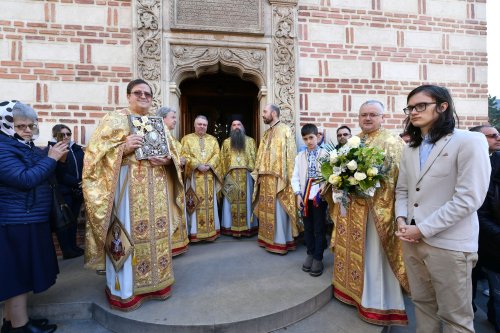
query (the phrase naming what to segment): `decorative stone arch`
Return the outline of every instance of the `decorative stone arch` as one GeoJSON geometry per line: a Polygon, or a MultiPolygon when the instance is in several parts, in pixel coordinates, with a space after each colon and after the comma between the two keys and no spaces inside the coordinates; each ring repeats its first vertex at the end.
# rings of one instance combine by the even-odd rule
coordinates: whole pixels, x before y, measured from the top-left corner
{"type": "Polygon", "coordinates": [[[266,69],[266,50],[257,48],[239,47],[217,46],[187,45],[171,44],[169,55],[169,89],[170,93],[169,100],[169,105],[178,106],[181,93],[179,89],[180,84],[185,80],[191,78],[198,78],[203,75],[210,74],[214,74],[220,71],[229,74],[234,75],[244,80],[252,82],[260,89],[257,98],[261,106],[267,102],[266,69]]]}
{"type": "Polygon", "coordinates": [[[170,83],[178,85],[185,79],[190,78],[197,78],[201,75],[206,74],[215,73],[220,70],[226,73],[235,75],[244,80],[253,82],[259,87],[266,86],[266,50],[262,49],[233,47],[227,47],[192,45],[171,45],[170,50],[170,83]]]}

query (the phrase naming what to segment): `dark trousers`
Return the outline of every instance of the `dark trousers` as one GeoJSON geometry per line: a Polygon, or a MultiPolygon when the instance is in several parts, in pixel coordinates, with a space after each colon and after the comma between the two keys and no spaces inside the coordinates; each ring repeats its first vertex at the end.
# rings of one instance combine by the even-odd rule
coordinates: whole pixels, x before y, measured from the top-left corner
{"type": "MultiPolygon", "coordinates": [[[[56,231],[56,235],[62,252],[63,254],[76,249],[77,245],[76,241],[77,235],[77,223],[75,223],[62,230],[56,231]]],[[[76,200],[70,195],[64,195],[64,199],[66,203],[71,209],[74,216],[78,219],[82,203],[82,200],[76,199],[76,200]]]]}
{"type": "Polygon", "coordinates": [[[304,238],[306,245],[308,255],[312,255],[315,260],[323,260],[323,253],[326,246],[326,214],[327,204],[325,201],[321,201],[318,207],[314,207],[313,200],[307,200],[308,216],[303,218],[304,226],[304,238]]]}
{"type": "Polygon", "coordinates": [[[489,299],[487,305],[487,315],[488,319],[495,327],[496,332],[500,332],[500,273],[495,272],[484,268],[487,276],[490,294],[489,299]]]}

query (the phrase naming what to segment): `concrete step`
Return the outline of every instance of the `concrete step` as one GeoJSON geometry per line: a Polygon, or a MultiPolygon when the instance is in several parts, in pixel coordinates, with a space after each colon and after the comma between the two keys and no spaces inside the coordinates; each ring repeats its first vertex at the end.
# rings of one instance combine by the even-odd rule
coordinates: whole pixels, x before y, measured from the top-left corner
{"type": "MultiPolygon", "coordinates": [[[[59,333],[113,333],[113,332],[105,328],[98,323],[92,319],[76,319],[74,320],[68,320],[57,322],[58,327],[56,332],[59,333]]],[[[125,332],[131,332],[130,330],[125,332]]]]}
{"type": "MultiPolygon", "coordinates": [[[[331,301],[332,254],[325,250],[325,271],[322,276],[315,278],[302,271],[301,267],[306,251],[301,244],[297,250],[284,256],[271,254],[258,247],[256,238],[237,240],[227,237],[222,237],[214,243],[197,244],[191,245],[188,252],[174,259],[174,273],[176,280],[171,297],[164,302],[154,301],[145,302],[138,310],[126,313],[110,309],[104,295],[105,278],[83,268],[82,258],[60,261],[61,273],[55,286],[44,293],[31,297],[31,316],[45,316],[55,322],[93,319],[103,327],[116,332],[127,332],[138,331],[142,333],[157,332],[187,333],[196,332],[267,332],[291,325],[313,314],[331,301]]],[[[358,321],[355,312],[350,312],[351,320],[358,321]]]]}

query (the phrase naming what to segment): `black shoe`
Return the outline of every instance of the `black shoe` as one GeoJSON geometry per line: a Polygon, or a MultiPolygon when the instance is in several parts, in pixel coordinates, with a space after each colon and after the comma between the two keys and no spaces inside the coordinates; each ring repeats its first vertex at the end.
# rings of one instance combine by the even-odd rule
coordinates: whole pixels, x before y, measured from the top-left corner
{"type": "Polygon", "coordinates": [[[9,321],[5,321],[7,320],[3,319],[3,325],[2,323],[1,333],[9,333],[11,328],[11,322],[9,321]]]}
{"type": "Polygon", "coordinates": [[[314,259],[311,268],[310,275],[315,277],[320,276],[323,272],[323,264],[321,260],[318,260],[314,259]]]}
{"type": "Polygon", "coordinates": [[[313,256],[308,254],[303,264],[302,269],[305,272],[310,272],[313,261],[313,256]]]}
{"type": "MultiPolygon", "coordinates": [[[[42,327],[48,325],[49,322],[48,319],[44,318],[37,319],[29,318],[29,319],[33,325],[40,327],[42,327]]],[[[3,320],[3,324],[1,329],[1,333],[9,333],[12,327],[11,322],[12,321],[6,321],[4,318],[3,320]]]]}
{"type": "Polygon", "coordinates": [[[49,324],[42,326],[36,326],[30,319],[27,324],[21,327],[15,328],[11,328],[9,332],[10,333],[52,333],[57,330],[57,325],[53,324],[49,324]]]}
{"type": "Polygon", "coordinates": [[[77,246],[73,248],[74,251],[82,255],[84,254],[84,249],[81,248],[77,246]]]}
{"type": "Polygon", "coordinates": [[[77,251],[72,249],[63,252],[63,258],[64,260],[79,257],[83,255],[83,251],[77,251]]]}

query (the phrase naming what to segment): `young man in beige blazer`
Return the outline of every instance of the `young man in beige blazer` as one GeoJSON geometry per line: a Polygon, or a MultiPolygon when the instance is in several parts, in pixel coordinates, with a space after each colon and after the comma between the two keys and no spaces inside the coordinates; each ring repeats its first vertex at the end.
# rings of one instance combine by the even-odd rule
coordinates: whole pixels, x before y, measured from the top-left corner
{"type": "Polygon", "coordinates": [[[405,130],[411,137],[409,145],[404,148],[396,190],[396,220],[398,227],[396,234],[403,242],[403,253],[415,309],[417,333],[438,333],[442,324],[445,333],[458,332],[474,332],[473,321],[471,278],[471,271],[477,260],[478,238],[478,220],[476,212],[483,202],[488,188],[490,169],[487,142],[482,134],[455,129],[454,108],[452,98],[446,88],[429,85],[424,85],[415,89],[408,95],[405,113],[409,115],[405,122],[405,130]]]}

